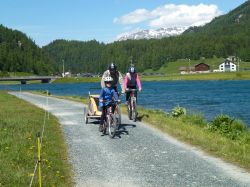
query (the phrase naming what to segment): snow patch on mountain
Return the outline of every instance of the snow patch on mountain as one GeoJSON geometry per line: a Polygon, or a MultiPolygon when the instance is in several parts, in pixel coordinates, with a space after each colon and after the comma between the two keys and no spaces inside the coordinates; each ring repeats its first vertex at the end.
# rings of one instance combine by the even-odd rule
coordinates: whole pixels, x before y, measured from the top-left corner
{"type": "Polygon", "coordinates": [[[122,34],[117,37],[118,39],[116,40],[121,41],[130,39],[134,40],[145,39],[153,39],[151,38],[159,39],[165,37],[174,36],[182,34],[188,27],[174,27],[172,28],[167,28],[153,29],[137,31],[138,32],[124,33],[122,34]]]}

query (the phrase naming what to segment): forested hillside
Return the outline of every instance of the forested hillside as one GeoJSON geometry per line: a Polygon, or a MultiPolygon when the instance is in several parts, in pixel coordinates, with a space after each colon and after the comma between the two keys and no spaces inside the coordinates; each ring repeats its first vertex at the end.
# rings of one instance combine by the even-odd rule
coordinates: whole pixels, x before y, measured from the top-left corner
{"type": "Polygon", "coordinates": [[[86,42],[80,41],[55,40],[55,41],[48,45],[44,47],[43,48],[44,51],[49,54],[50,57],[54,59],[59,67],[60,70],[62,70],[63,62],[64,60],[65,71],[71,71],[76,73],[81,72],[100,72],[104,64],[102,60],[102,56],[105,45],[96,41],[95,40],[86,42]]]}
{"type": "Polygon", "coordinates": [[[58,72],[56,65],[53,60],[43,53],[43,51],[29,38],[25,34],[21,32],[16,30],[12,30],[0,24],[0,71],[3,76],[4,72],[27,72],[32,74],[43,75],[50,75],[54,73],[58,72]]]}
{"type": "Polygon", "coordinates": [[[235,55],[246,61],[250,61],[250,3],[249,0],[239,7],[225,15],[216,18],[206,25],[202,27],[191,28],[180,36],[161,39],[141,40],[130,40],[111,43],[105,45],[96,41],[83,42],[59,40],[55,41],[42,49],[47,53],[58,63],[59,63],[64,59],[67,69],[73,72],[102,72],[107,66],[107,64],[113,61],[118,65],[121,71],[125,71],[133,55],[137,68],[141,71],[151,68],[156,69],[160,68],[164,63],[184,58],[197,59],[204,57],[208,58],[214,56],[226,58],[229,55],[235,55]]]}
{"type": "Polygon", "coordinates": [[[244,61],[250,61],[250,1],[248,1],[225,15],[216,18],[209,23],[202,27],[194,27],[189,29],[180,36],[166,38],[162,39],[140,40],[131,40],[116,42],[105,44],[94,40],[85,42],[79,41],[56,40],[41,49],[29,38],[24,33],[14,30],[12,30],[0,25],[0,72],[26,72],[34,74],[43,75],[56,74],[62,71],[63,61],[65,66],[65,71],[70,71],[74,73],[87,72],[99,73],[106,69],[108,64],[112,62],[116,63],[121,71],[126,71],[132,57],[139,71],[147,69],[157,70],[165,63],[187,58],[192,59],[199,59],[202,57],[209,58],[215,56],[224,58],[230,55],[235,55],[239,57],[244,61]]]}

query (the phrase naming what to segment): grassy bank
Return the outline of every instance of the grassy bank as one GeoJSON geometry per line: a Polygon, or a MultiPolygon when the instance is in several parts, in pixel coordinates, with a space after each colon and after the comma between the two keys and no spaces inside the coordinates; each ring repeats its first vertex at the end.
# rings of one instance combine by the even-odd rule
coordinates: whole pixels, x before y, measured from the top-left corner
{"type": "MultiPolygon", "coordinates": [[[[206,121],[202,114],[183,115],[179,117],[175,117],[162,111],[158,110],[144,109],[146,108],[139,107],[138,110],[139,113],[138,120],[145,122],[154,127],[180,140],[188,143],[201,149],[210,154],[223,159],[227,161],[235,164],[250,171],[250,133],[249,129],[243,127],[244,125],[243,123],[237,120],[232,120],[233,125],[229,125],[224,121],[220,122],[220,126],[215,123],[217,119],[212,123],[206,121]]],[[[64,98],[75,101],[80,102],[87,104],[88,100],[87,98],[74,96],[70,97],[61,97],[59,98],[64,98]]],[[[121,105],[122,111],[126,115],[126,109],[124,105],[121,105]]]]}
{"type": "MultiPolygon", "coordinates": [[[[146,122],[152,126],[175,137],[180,140],[186,142],[199,148],[210,154],[223,159],[227,161],[235,164],[250,171],[250,133],[249,129],[244,130],[237,138],[233,139],[229,137],[230,133],[226,131],[228,127],[221,127],[223,132],[210,130],[208,123],[205,119],[201,114],[185,115],[178,118],[174,118],[164,112],[159,110],[155,110],[145,109],[140,107],[138,110],[139,112],[139,118],[146,122]]],[[[123,109],[123,113],[127,110],[123,109]]]]}
{"type": "MultiPolygon", "coordinates": [[[[36,107],[3,92],[0,92],[0,164],[0,186],[28,186],[30,182],[34,168],[37,155],[37,142],[36,133],[42,130],[44,119],[44,111],[36,107]]],[[[67,159],[67,148],[64,142],[62,131],[56,118],[50,115],[50,119],[46,121],[41,158],[42,158],[42,176],[43,186],[73,186],[71,169],[67,159]]],[[[36,173],[33,186],[37,186],[38,184],[37,174],[36,173]]]]}
{"type": "MultiPolygon", "coordinates": [[[[158,76],[140,76],[141,80],[144,81],[167,81],[186,80],[250,80],[250,71],[246,71],[244,72],[233,72],[217,73],[213,73],[193,74],[188,74],[184,75],[176,74],[169,74],[158,76]]],[[[101,78],[99,77],[82,77],[80,78],[73,77],[69,78],[60,78],[54,81],[53,83],[73,83],[100,82],[101,78]]]]}
{"type": "Polygon", "coordinates": [[[160,81],[165,80],[169,81],[178,80],[250,80],[250,71],[248,72],[234,72],[216,73],[212,73],[194,74],[189,74],[183,75],[177,74],[173,74],[162,76],[141,76],[141,80],[148,81],[160,81]]]}
{"type": "MultiPolygon", "coordinates": [[[[212,58],[204,58],[197,60],[190,60],[190,61],[187,59],[181,59],[174,61],[166,63],[159,68],[158,70],[148,69],[143,72],[146,73],[154,73],[173,74],[178,74],[180,73],[179,68],[182,67],[195,67],[196,64],[203,63],[207,64],[210,66],[210,70],[212,71],[216,69],[219,69],[219,65],[225,61],[225,59],[223,58],[219,58],[216,57],[212,58]]],[[[250,70],[250,62],[247,62],[241,61],[239,65],[240,68],[239,70],[242,71],[250,70]]],[[[237,69],[238,69],[238,67],[237,65],[237,69]]]]}

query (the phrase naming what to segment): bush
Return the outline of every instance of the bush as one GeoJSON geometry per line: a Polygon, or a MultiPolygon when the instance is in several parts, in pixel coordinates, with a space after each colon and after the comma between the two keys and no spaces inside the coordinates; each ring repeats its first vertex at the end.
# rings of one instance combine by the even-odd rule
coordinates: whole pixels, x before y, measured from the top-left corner
{"type": "Polygon", "coordinates": [[[173,108],[171,113],[172,117],[173,117],[177,118],[181,116],[186,115],[186,109],[182,107],[181,107],[178,105],[177,107],[173,108]]]}
{"type": "Polygon", "coordinates": [[[233,140],[238,139],[243,132],[247,130],[247,128],[245,124],[241,121],[236,119],[234,119],[226,115],[221,114],[221,115],[216,116],[208,125],[208,129],[211,131],[215,132],[216,131],[225,136],[233,140]]]}
{"type": "Polygon", "coordinates": [[[182,119],[182,120],[184,123],[188,123],[196,125],[203,127],[207,125],[207,121],[202,113],[196,113],[189,115],[185,115],[182,119]]]}

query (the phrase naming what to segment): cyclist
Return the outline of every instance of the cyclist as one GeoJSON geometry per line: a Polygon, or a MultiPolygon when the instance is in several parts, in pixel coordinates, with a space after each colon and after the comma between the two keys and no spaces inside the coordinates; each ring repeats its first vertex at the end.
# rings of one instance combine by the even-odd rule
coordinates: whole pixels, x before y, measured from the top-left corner
{"type": "Polygon", "coordinates": [[[99,107],[102,112],[100,123],[100,129],[102,129],[104,121],[106,114],[106,110],[107,106],[108,106],[112,103],[113,99],[118,100],[118,96],[117,93],[112,86],[113,78],[109,76],[108,76],[104,78],[104,82],[105,86],[106,87],[102,88],[99,99],[99,107]]]}
{"type": "MultiPolygon", "coordinates": [[[[130,96],[131,92],[130,93],[129,89],[137,89],[137,86],[140,92],[142,89],[141,83],[140,80],[139,75],[136,71],[135,67],[134,66],[130,66],[124,80],[124,90],[126,90],[126,101],[128,104],[128,100],[130,96]]],[[[137,99],[137,92],[135,92],[135,96],[137,99]]]]}
{"type": "Polygon", "coordinates": [[[122,74],[117,70],[117,66],[113,63],[111,63],[106,71],[103,73],[101,83],[101,87],[104,88],[105,86],[105,85],[104,81],[106,77],[112,77],[113,80],[111,85],[114,90],[118,93],[117,85],[118,81],[119,81],[122,91],[122,93],[124,93],[123,78],[122,74]]]}

